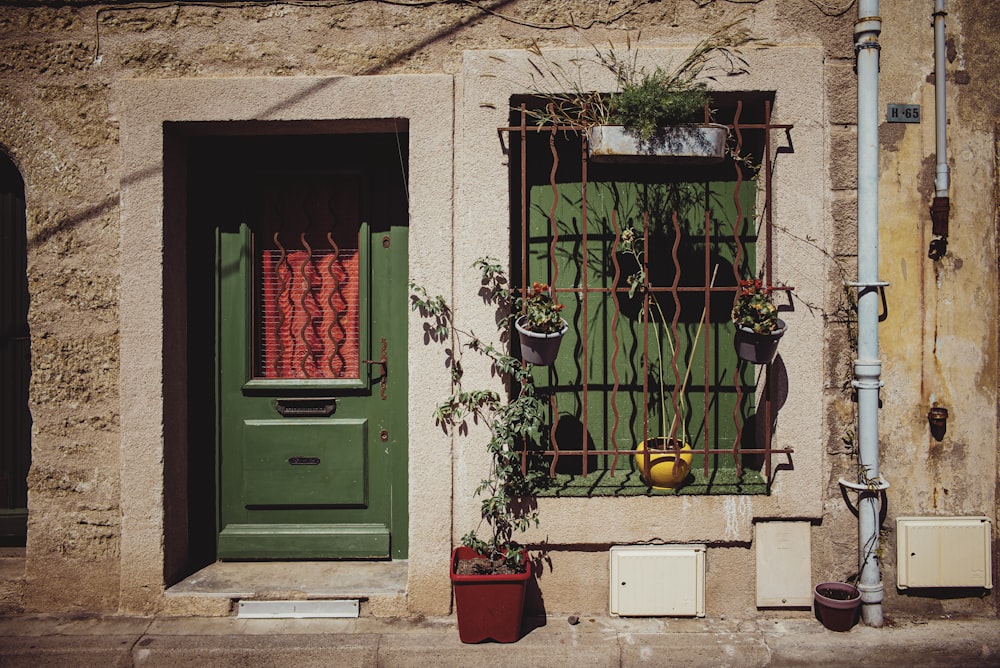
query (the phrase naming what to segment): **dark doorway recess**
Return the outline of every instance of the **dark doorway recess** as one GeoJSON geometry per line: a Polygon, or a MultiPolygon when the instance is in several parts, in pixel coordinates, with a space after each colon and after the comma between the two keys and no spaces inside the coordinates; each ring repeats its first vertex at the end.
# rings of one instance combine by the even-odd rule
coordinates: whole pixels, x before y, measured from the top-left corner
{"type": "MultiPolygon", "coordinates": [[[[220,497],[229,498],[223,486],[225,466],[219,445],[224,423],[219,403],[219,359],[230,356],[233,343],[220,339],[219,295],[232,268],[220,261],[219,248],[234,231],[231,227],[249,225],[261,213],[255,209],[256,193],[271,186],[261,180],[273,175],[294,185],[330,174],[359,173],[363,181],[361,209],[368,213],[379,251],[391,236],[393,247],[405,251],[407,137],[403,121],[400,134],[392,131],[398,122],[387,121],[384,130],[368,128],[311,127],[298,134],[293,128],[225,127],[221,124],[175,124],[167,129],[165,183],[166,192],[165,231],[165,361],[167,414],[183,415],[185,426],[166,436],[166,578],[169,585],[226,555],[220,554],[220,497]],[[181,363],[177,379],[170,380],[171,359],[181,363]]],[[[296,467],[293,472],[321,470],[325,456],[287,459],[317,465],[296,467]]],[[[396,529],[405,537],[405,523],[393,526],[392,558],[405,557],[406,543],[395,544],[396,529]]],[[[252,398],[256,395],[257,369],[243,393],[252,398]]],[[[331,420],[344,414],[346,402],[342,400],[331,420]]],[[[318,417],[297,420],[296,425],[316,422],[318,417]]],[[[251,422],[269,422],[281,418],[268,416],[251,422]]],[[[368,357],[378,357],[377,339],[368,357]]],[[[402,446],[405,453],[405,430],[399,430],[402,446]]],[[[405,481],[405,454],[399,462],[405,481]]],[[[257,240],[247,246],[257,254],[257,240]]],[[[402,363],[406,354],[394,350],[402,363]]],[[[285,555],[277,558],[295,559],[300,557],[285,555]]]]}
{"type": "Polygon", "coordinates": [[[26,537],[27,501],[27,475],[30,464],[31,418],[28,403],[30,372],[30,341],[28,323],[28,292],[26,266],[26,220],[24,183],[15,165],[5,156],[0,153],[0,546],[24,546],[26,537]]]}

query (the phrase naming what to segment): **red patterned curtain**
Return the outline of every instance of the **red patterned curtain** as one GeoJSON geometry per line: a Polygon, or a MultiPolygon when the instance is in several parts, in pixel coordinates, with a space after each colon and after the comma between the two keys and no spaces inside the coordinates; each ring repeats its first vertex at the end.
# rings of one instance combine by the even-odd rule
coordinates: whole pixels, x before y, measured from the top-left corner
{"type": "Polygon", "coordinates": [[[268,249],[262,253],[262,300],[263,376],[269,378],[357,378],[359,373],[358,300],[358,255],[356,250],[280,250],[268,249]]]}

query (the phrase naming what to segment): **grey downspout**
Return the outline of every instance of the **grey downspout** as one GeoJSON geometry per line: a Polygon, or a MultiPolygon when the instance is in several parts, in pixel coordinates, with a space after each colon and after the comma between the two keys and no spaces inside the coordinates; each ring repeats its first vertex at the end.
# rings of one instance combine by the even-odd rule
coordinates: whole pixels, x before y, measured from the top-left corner
{"type": "Polygon", "coordinates": [[[881,30],[878,0],[861,0],[854,32],[858,86],[858,141],[857,160],[858,182],[858,349],[854,367],[858,410],[859,463],[858,484],[847,484],[859,492],[858,509],[859,535],[859,588],[862,602],[862,621],[869,626],[881,627],[883,623],[882,609],[883,587],[878,559],[880,500],[885,485],[879,473],[879,435],[878,414],[881,367],[878,336],[880,297],[884,284],[878,277],[878,167],[879,163],[878,110],[880,46],[878,40],[881,30]]]}
{"type": "Polygon", "coordinates": [[[947,125],[945,64],[946,60],[945,29],[945,0],[935,0],[933,16],[934,35],[935,83],[935,128],[936,150],[935,194],[930,210],[932,221],[932,235],[928,255],[933,260],[939,260],[947,252],[947,243],[950,205],[949,198],[949,168],[947,158],[947,140],[946,135],[947,125]]]}

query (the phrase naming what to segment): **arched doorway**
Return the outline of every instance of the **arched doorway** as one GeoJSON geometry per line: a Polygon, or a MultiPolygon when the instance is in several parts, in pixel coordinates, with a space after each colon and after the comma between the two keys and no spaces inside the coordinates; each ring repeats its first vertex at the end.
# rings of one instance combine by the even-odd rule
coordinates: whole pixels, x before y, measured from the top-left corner
{"type": "Polygon", "coordinates": [[[31,417],[28,406],[28,391],[30,375],[30,340],[27,320],[28,296],[26,265],[26,221],[24,183],[16,167],[8,157],[0,153],[0,546],[23,546],[25,542],[27,511],[27,475],[30,462],[31,417]]]}

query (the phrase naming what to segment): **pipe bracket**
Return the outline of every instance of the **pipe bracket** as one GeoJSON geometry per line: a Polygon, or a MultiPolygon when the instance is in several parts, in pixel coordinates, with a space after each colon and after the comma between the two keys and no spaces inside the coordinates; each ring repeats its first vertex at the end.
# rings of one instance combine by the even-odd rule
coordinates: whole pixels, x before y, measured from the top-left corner
{"type": "Polygon", "coordinates": [[[865,288],[866,287],[887,287],[891,285],[889,282],[883,281],[873,281],[869,282],[845,282],[844,285],[851,287],[865,288]]]}
{"type": "Polygon", "coordinates": [[[870,381],[864,381],[852,380],[851,383],[852,387],[856,389],[877,390],[885,386],[883,381],[872,382],[870,381]]]}
{"type": "Polygon", "coordinates": [[[888,310],[888,306],[884,287],[890,286],[890,283],[885,281],[869,281],[867,282],[844,282],[845,286],[857,288],[859,293],[859,298],[862,293],[868,290],[877,289],[882,305],[882,313],[879,314],[878,318],[881,323],[887,316],[888,310]]]}
{"type": "Polygon", "coordinates": [[[869,484],[849,482],[842,477],[838,478],[838,483],[842,486],[859,492],[872,491],[884,491],[890,487],[889,482],[883,478],[880,473],[878,478],[872,480],[869,484]]]}

